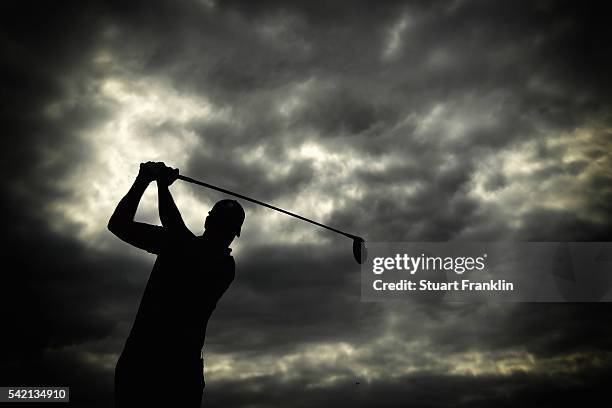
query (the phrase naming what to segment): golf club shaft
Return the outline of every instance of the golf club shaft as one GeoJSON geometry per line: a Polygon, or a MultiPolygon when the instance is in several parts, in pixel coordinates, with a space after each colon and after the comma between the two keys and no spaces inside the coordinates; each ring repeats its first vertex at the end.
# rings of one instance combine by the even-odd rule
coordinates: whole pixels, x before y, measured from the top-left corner
{"type": "Polygon", "coordinates": [[[318,226],[335,232],[350,238],[355,239],[359,237],[342,231],[326,225],[322,224],[286,210],[280,208],[255,199],[245,196],[241,194],[200,181],[179,174],[178,179],[191,183],[205,187],[252,202],[266,207],[283,213],[318,226]]]}

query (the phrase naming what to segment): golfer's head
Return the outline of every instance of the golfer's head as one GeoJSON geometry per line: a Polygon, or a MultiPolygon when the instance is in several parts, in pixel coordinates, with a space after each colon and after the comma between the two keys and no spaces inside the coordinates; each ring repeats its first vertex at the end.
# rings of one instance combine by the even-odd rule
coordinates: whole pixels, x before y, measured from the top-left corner
{"type": "Polygon", "coordinates": [[[236,235],[240,237],[241,227],[245,218],[245,213],[243,208],[236,200],[225,199],[217,202],[209,212],[205,222],[205,229],[208,233],[225,240],[229,240],[230,243],[236,235]]]}

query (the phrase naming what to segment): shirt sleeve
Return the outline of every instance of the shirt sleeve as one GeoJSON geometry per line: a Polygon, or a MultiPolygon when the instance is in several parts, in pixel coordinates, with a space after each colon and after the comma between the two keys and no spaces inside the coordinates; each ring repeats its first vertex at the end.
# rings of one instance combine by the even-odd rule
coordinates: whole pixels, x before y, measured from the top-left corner
{"type": "Polygon", "coordinates": [[[142,249],[154,254],[159,254],[164,248],[167,237],[167,231],[161,226],[160,226],[137,222],[132,222],[118,236],[123,240],[138,248],[142,249]]]}

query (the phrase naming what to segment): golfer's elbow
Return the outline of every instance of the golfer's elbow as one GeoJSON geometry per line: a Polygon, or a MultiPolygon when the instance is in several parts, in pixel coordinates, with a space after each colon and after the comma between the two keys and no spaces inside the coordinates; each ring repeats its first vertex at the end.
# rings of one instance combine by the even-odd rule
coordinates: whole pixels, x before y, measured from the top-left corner
{"type": "Polygon", "coordinates": [[[107,229],[111,232],[116,235],[117,227],[118,229],[116,222],[111,219],[108,223],[107,225],[107,229]]]}
{"type": "Polygon", "coordinates": [[[124,228],[123,227],[123,223],[114,216],[112,216],[109,221],[107,225],[108,230],[117,236],[121,234],[121,232],[124,228]]]}

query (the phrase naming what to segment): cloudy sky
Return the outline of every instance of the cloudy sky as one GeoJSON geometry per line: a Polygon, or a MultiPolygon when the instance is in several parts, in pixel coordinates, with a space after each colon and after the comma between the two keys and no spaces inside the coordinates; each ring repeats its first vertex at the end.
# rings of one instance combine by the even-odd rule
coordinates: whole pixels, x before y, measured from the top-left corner
{"type": "MultiPolygon", "coordinates": [[[[233,189],[376,241],[519,240],[542,241],[612,241],[612,147],[611,32],[607,10],[580,2],[537,1],[323,2],[190,0],[111,2],[1,2],[0,11],[1,114],[3,282],[2,287],[3,337],[0,378],[2,385],[69,385],[77,407],[110,406],[114,365],[127,335],[154,258],[119,241],[105,229],[109,216],[135,177],[140,161],[164,161],[187,175],[233,189]]],[[[359,275],[347,239],[245,203],[247,218],[240,237],[233,245],[238,277],[210,320],[206,346],[206,405],[213,407],[401,406],[442,407],[575,405],[605,392],[604,383],[612,373],[612,335],[607,304],[448,304],[416,302],[361,303],[359,275]]],[[[178,182],[171,189],[190,229],[201,234],[205,213],[222,195],[178,182]]],[[[158,223],[155,188],[145,194],[137,219],[158,223]]]]}

